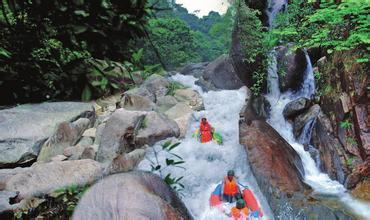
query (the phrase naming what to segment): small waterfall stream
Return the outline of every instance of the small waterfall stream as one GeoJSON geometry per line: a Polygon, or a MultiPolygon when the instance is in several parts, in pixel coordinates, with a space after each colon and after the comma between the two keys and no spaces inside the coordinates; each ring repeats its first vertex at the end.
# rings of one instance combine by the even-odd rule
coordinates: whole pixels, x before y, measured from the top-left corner
{"type": "MultiPolygon", "coordinates": [[[[247,90],[244,87],[239,90],[233,90],[211,91],[207,93],[203,92],[200,87],[195,85],[196,78],[189,76],[179,75],[172,76],[172,79],[196,90],[202,95],[204,102],[205,110],[200,112],[194,112],[185,138],[180,140],[181,144],[176,148],[174,152],[182,157],[186,163],[182,164],[186,169],[174,168],[166,169],[165,174],[170,173],[174,176],[179,177],[183,176],[181,182],[185,187],[182,193],[182,199],[187,207],[193,215],[194,219],[211,220],[230,220],[230,217],[228,217],[217,209],[211,209],[209,205],[209,198],[216,185],[221,182],[228,169],[234,169],[240,183],[249,187],[253,191],[261,206],[265,215],[264,219],[274,219],[271,211],[263,195],[260,191],[253,174],[250,169],[248,159],[244,147],[239,144],[239,113],[245,102],[247,90]],[[206,117],[210,123],[216,130],[222,134],[224,143],[223,145],[218,145],[213,142],[202,144],[192,137],[192,133],[199,127],[200,118],[206,117]]],[[[146,170],[150,170],[150,164],[148,160],[143,160],[139,165],[139,169],[146,170]]],[[[150,159],[154,159],[153,149],[148,148],[146,157],[150,159]]],[[[165,164],[165,158],[170,155],[161,154],[158,156],[161,164],[165,164]]],[[[162,142],[155,144],[154,148],[160,149],[162,142]]]]}
{"type": "MultiPolygon", "coordinates": [[[[295,151],[299,154],[303,164],[305,173],[305,182],[313,188],[316,193],[336,198],[353,213],[365,219],[370,219],[370,204],[354,199],[338,181],[332,180],[330,178],[327,174],[321,172],[308,151],[306,152],[302,143],[308,143],[311,138],[311,133],[313,121],[308,123],[303,130],[300,140],[296,140],[293,134],[293,126],[287,121],[286,121],[282,113],[286,104],[298,98],[303,97],[311,98],[315,92],[315,84],[311,62],[307,52],[306,53],[307,66],[301,89],[296,92],[288,91],[281,94],[279,88],[279,80],[276,72],[272,71],[268,71],[268,82],[269,92],[266,96],[267,100],[271,103],[271,114],[268,123],[278,131],[283,138],[288,141],[295,151]]],[[[273,62],[271,70],[276,70],[273,62]]]]}

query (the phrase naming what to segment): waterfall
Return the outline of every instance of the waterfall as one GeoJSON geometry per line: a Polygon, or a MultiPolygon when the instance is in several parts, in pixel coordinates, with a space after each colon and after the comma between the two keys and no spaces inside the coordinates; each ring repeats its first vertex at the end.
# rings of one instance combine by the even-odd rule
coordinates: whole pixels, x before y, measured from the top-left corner
{"type": "MultiPolygon", "coordinates": [[[[302,161],[305,173],[304,181],[313,188],[316,193],[324,195],[329,195],[332,197],[336,197],[339,201],[353,212],[366,219],[370,219],[370,204],[362,202],[353,198],[339,182],[331,179],[327,174],[321,172],[315,162],[312,158],[309,152],[305,151],[304,147],[301,143],[308,143],[311,138],[312,128],[314,121],[310,121],[303,130],[300,140],[296,140],[293,134],[293,126],[287,121],[286,121],[282,113],[286,104],[298,98],[303,97],[311,98],[315,91],[315,87],[311,61],[306,51],[307,66],[303,82],[300,90],[296,92],[288,91],[282,94],[277,99],[276,95],[270,92],[265,96],[271,105],[271,113],[268,122],[294,149],[299,155],[302,161]]],[[[275,78],[277,74],[268,72],[268,81],[279,82],[275,78]]],[[[273,67],[269,69],[275,69],[273,67]]]]}
{"type": "Polygon", "coordinates": [[[309,56],[306,50],[304,50],[307,66],[304,75],[304,81],[303,81],[301,90],[300,90],[298,95],[302,97],[311,98],[315,93],[315,81],[313,73],[313,69],[311,61],[309,56]]]}
{"type": "Polygon", "coordinates": [[[279,83],[279,79],[277,71],[277,60],[275,52],[275,50],[274,50],[270,52],[268,58],[269,56],[270,64],[268,70],[268,75],[267,82],[268,90],[269,94],[274,95],[276,99],[279,98],[280,94],[279,83]]]}
{"type": "MultiPolygon", "coordinates": [[[[220,219],[230,220],[230,217],[228,217],[217,209],[210,208],[209,203],[210,196],[217,184],[221,182],[229,169],[234,169],[240,183],[249,187],[253,191],[261,206],[265,215],[264,219],[274,219],[271,211],[266,200],[260,190],[250,168],[247,156],[244,147],[239,144],[239,113],[245,103],[247,92],[246,88],[242,88],[238,90],[233,90],[211,91],[207,93],[203,92],[200,87],[195,85],[196,77],[177,74],[172,79],[198,91],[204,99],[205,111],[194,112],[189,125],[187,133],[185,138],[180,140],[181,144],[173,152],[182,157],[186,164],[180,164],[186,169],[174,168],[166,169],[164,175],[170,173],[174,176],[179,177],[183,176],[181,182],[185,187],[181,193],[185,204],[195,219],[210,220],[216,220],[220,219]],[[206,117],[210,123],[223,137],[224,145],[218,145],[212,142],[202,144],[192,137],[193,132],[199,127],[200,118],[206,117]]],[[[139,169],[146,170],[151,169],[149,160],[145,159],[139,165],[139,169]]],[[[147,149],[146,158],[151,159],[155,158],[151,147],[147,149]]],[[[159,154],[158,158],[161,164],[165,164],[165,158],[171,155],[159,154]]],[[[160,150],[162,141],[154,145],[155,149],[160,150]]]]}
{"type": "Polygon", "coordinates": [[[266,12],[268,16],[268,22],[270,29],[273,25],[273,22],[280,11],[285,11],[288,3],[287,4],[287,0],[269,0],[268,4],[268,8],[267,8],[266,12]]]}

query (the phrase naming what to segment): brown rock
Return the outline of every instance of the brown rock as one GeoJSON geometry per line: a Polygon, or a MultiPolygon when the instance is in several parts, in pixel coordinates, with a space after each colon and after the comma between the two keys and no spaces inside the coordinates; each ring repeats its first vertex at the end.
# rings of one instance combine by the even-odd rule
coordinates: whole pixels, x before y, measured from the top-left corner
{"type": "Polygon", "coordinates": [[[369,159],[362,164],[356,167],[353,172],[349,175],[346,181],[346,187],[349,189],[355,188],[357,184],[364,179],[369,178],[370,176],[370,159],[369,159]]]}
{"type": "Polygon", "coordinates": [[[37,159],[38,162],[45,162],[49,161],[54,156],[62,154],[65,148],[75,145],[81,137],[83,133],[88,127],[90,124],[90,120],[86,118],[81,118],[76,121],[71,123],[65,122],[61,123],[58,127],[54,135],[49,138],[44,144],[37,159]]]}
{"type": "Polygon", "coordinates": [[[268,124],[264,121],[260,120],[254,120],[249,127],[245,122],[240,127],[240,143],[245,146],[250,160],[251,166],[258,170],[258,177],[264,179],[282,191],[292,193],[303,190],[305,185],[302,181],[303,179],[303,167],[299,156],[289,144],[268,124]]]}
{"type": "Polygon", "coordinates": [[[364,180],[358,184],[357,184],[356,188],[352,190],[352,195],[353,195],[358,198],[364,200],[370,201],[370,179],[366,179],[364,180]]]}
{"type": "Polygon", "coordinates": [[[298,49],[293,53],[289,53],[289,48],[280,46],[277,51],[278,53],[277,58],[278,64],[278,68],[285,70],[285,74],[279,78],[279,82],[280,86],[282,92],[286,91],[290,89],[294,90],[298,90],[300,87],[304,77],[306,68],[307,66],[307,62],[305,54],[302,49],[298,49]]]}
{"type": "Polygon", "coordinates": [[[355,106],[354,117],[354,125],[356,133],[359,137],[359,141],[360,141],[359,145],[362,158],[365,158],[370,156],[370,135],[367,124],[368,118],[368,112],[367,105],[361,104],[362,105],[357,105],[355,106]]]}
{"type": "Polygon", "coordinates": [[[96,153],[95,149],[91,147],[87,147],[87,149],[86,147],[82,153],[80,158],[83,159],[89,159],[94,160],[95,158],[96,153]]]}
{"type": "Polygon", "coordinates": [[[312,137],[313,145],[317,148],[320,153],[321,165],[322,170],[329,174],[330,177],[337,180],[343,184],[349,172],[346,161],[346,154],[344,148],[339,141],[330,131],[331,128],[327,118],[321,111],[312,130],[312,137]]]}
{"type": "Polygon", "coordinates": [[[305,125],[310,121],[315,120],[321,111],[321,109],[319,105],[313,105],[309,110],[295,118],[294,121],[294,125],[293,130],[295,137],[299,137],[305,125]]]}

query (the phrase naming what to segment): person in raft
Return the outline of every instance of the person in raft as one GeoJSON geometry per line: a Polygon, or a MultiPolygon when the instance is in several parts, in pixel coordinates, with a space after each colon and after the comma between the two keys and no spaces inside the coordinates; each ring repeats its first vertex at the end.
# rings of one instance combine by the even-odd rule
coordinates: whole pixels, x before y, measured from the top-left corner
{"type": "Polygon", "coordinates": [[[206,118],[202,118],[201,120],[200,127],[200,139],[201,143],[205,143],[211,141],[213,136],[213,133],[214,129],[212,127],[208,122],[206,118]]]}
{"type": "Polygon", "coordinates": [[[234,218],[232,219],[235,220],[244,220],[248,219],[249,210],[247,206],[246,208],[246,204],[244,200],[242,199],[238,199],[236,203],[236,206],[231,209],[230,217],[234,218]]]}
{"type": "Polygon", "coordinates": [[[240,198],[241,198],[240,187],[239,189],[238,183],[233,170],[229,170],[227,173],[227,176],[224,177],[224,181],[223,179],[221,190],[222,188],[222,197],[223,201],[225,201],[231,203],[236,200],[240,198]]]}

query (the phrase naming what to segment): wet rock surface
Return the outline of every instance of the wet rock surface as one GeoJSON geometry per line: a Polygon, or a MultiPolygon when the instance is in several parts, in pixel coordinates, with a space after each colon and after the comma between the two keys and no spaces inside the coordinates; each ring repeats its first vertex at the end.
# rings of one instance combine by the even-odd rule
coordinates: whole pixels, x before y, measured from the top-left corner
{"type": "Polygon", "coordinates": [[[133,172],[129,173],[112,175],[106,178],[96,184],[83,196],[75,210],[72,219],[80,220],[89,219],[162,219],[166,220],[181,219],[193,219],[183,203],[171,189],[157,176],[149,173],[141,172],[133,172]]]}
{"type": "Polygon", "coordinates": [[[347,165],[346,159],[345,150],[340,143],[334,136],[330,131],[331,129],[326,126],[330,126],[330,124],[326,124],[328,120],[324,114],[321,111],[318,117],[313,128],[312,137],[313,146],[319,151],[320,155],[321,166],[321,170],[327,173],[333,179],[337,179],[340,183],[344,184],[345,181],[349,172],[347,165]]]}
{"type": "Polygon", "coordinates": [[[244,120],[240,122],[240,129],[239,133],[240,139],[240,143],[244,145],[250,162],[251,169],[254,174],[260,188],[267,200],[276,218],[281,219],[338,219],[353,219],[347,215],[343,211],[331,208],[319,201],[315,199],[310,195],[312,191],[303,181],[304,174],[302,164],[299,156],[289,144],[266,122],[251,114],[251,110],[247,106],[244,113],[244,120]]]}
{"type": "Polygon", "coordinates": [[[278,69],[284,72],[284,74],[280,74],[279,81],[281,92],[285,92],[285,91],[290,90],[297,91],[301,86],[301,82],[303,82],[304,75],[306,70],[307,64],[306,58],[303,49],[298,49],[294,52],[289,52],[289,48],[280,46],[277,50],[277,61],[278,69]]]}
{"type": "Polygon", "coordinates": [[[301,134],[302,130],[305,126],[306,124],[315,120],[319,114],[321,110],[319,105],[314,105],[305,112],[304,113],[299,115],[294,119],[293,132],[295,136],[296,137],[298,138],[301,134]]]}
{"type": "Polygon", "coordinates": [[[208,82],[212,83],[217,89],[238,89],[242,87],[244,85],[237,75],[231,60],[228,56],[225,55],[218,58],[214,61],[208,64],[204,72],[203,79],[208,82]]]}
{"type": "Polygon", "coordinates": [[[284,109],[283,114],[286,119],[293,118],[297,116],[302,113],[310,107],[310,103],[311,104],[309,99],[302,97],[287,104],[284,109]]]}

